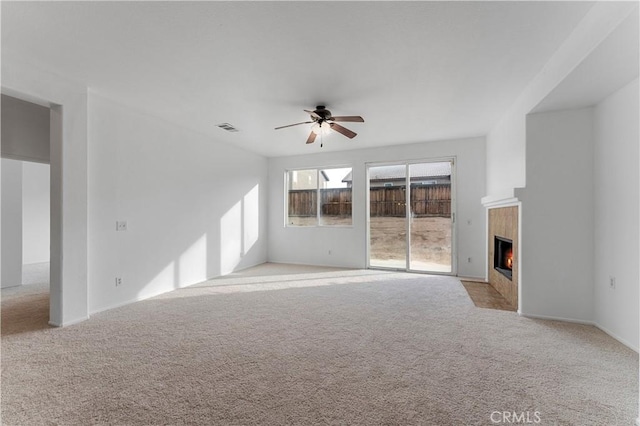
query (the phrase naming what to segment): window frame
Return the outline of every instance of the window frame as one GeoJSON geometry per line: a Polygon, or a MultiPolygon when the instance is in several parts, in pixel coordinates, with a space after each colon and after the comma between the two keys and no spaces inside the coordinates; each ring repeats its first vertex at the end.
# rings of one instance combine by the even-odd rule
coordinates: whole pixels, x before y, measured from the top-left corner
{"type": "Polygon", "coordinates": [[[323,224],[321,220],[322,217],[321,212],[322,207],[321,198],[321,192],[320,177],[323,172],[327,170],[338,169],[350,169],[352,176],[351,192],[353,201],[353,165],[337,165],[335,166],[310,167],[286,169],[284,175],[284,223],[285,227],[294,228],[313,228],[317,227],[330,228],[352,228],[354,219],[353,214],[353,202],[350,216],[351,220],[350,224],[323,224]],[[310,171],[314,170],[316,174],[316,205],[315,224],[311,225],[306,225],[289,223],[289,202],[290,198],[289,193],[291,189],[291,180],[292,172],[303,171],[310,171]]]}

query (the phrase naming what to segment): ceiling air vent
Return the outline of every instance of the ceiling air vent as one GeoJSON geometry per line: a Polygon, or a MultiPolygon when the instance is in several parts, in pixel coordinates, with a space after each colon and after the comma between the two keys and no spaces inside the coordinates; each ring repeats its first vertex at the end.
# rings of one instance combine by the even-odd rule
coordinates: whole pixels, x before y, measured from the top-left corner
{"type": "Polygon", "coordinates": [[[216,126],[227,131],[232,132],[238,132],[238,129],[228,123],[221,123],[216,126]]]}

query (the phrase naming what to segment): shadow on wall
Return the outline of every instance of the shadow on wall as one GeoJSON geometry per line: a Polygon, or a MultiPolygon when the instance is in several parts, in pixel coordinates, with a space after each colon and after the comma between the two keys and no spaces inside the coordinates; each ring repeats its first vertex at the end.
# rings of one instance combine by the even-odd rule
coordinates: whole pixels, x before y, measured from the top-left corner
{"type": "Polygon", "coordinates": [[[259,236],[259,186],[256,185],[239,201],[226,212],[220,220],[220,276],[233,272],[244,256],[248,253],[258,240],[259,236]]]}
{"type": "MultiPolygon", "coordinates": [[[[179,232],[168,232],[164,236],[152,235],[152,238],[159,238],[161,243],[185,247],[174,259],[170,260],[158,269],[158,262],[144,265],[142,275],[132,279],[145,283],[136,295],[139,300],[164,292],[198,283],[217,276],[229,274],[239,268],[251,266],[252,263],[243,265],[242,260],[251,253],[259,239],[260,233],[260,193],[259,184],[255,184],[241,199],[231,206],[215,214],[205,206],[193,206],[188,209],[194,215],[208,214],[212,216],[211,227],[202,234],[191,239],[191,244],[178,244],[179,239],[184,241],[184,235],[179,232]],[[154,273],[150,271],[151,265],[155,266],[154,273]],[[221,218],[215,222],[215,217],[221,218]]],[[[135,270],[136,275],[140,271],[135,270]]]]}

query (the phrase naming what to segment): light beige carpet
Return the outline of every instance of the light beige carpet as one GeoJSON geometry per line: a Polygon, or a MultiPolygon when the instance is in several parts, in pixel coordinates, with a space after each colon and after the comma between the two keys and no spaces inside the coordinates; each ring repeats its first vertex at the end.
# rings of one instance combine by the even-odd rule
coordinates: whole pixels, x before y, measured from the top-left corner
{"type": "Polygon", "coordinates": [[[3,337],[12,334],[49,328],[49,262],[23,265],[22,285],[1,289],[1,332],[3,337]]]}
{"type": "Polygon", "coordinates": [[[64,328],[47,328],[2,336],[2,425],[108,425],[349,424],[491,425],[498,412],[537,414],[544,425],[631,425],[637,415],[638,355],[595,328],[582,325],[525,319],[512,312],[475,308],[458,279],[386,272],[263,265],[251,270],[96,315],[84,323],[64,328]]]}

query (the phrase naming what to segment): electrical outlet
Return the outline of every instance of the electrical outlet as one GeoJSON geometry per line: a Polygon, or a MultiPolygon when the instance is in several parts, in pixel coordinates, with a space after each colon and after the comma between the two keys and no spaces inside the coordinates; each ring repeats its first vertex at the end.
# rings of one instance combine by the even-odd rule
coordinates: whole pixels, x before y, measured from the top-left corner
{"type": "Polygon", "coordinates": [[[115,283],[116,287],[120,286],[122,283],[122,278],[120,277],[116,277],[115,279],[115,283]]]}
{"type": "Polygon", "coordinates": [[[328,255],[331,255],[332,254],[332,250],[328,250],[328,255]]]}
{"type": "Polygon", "coordinates": [[[467,261],[468,263],[472,263],[472,258],[470,257],[468,257],[467,261]]]}
{"type": "Polygon", "coordinates": [[[127,222],[125,221],[117,221],[116,224],[116,231],[127,231],[127,222]]]}
{"type": "Polygon", "coordinates": [[[610,289],[615,289],[616,287],[616,278],[612,276],[610,276],[609,279],[609,285],[610,289]]]}

